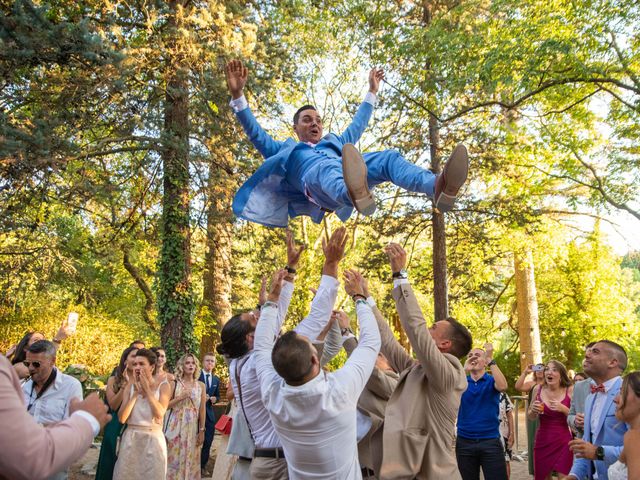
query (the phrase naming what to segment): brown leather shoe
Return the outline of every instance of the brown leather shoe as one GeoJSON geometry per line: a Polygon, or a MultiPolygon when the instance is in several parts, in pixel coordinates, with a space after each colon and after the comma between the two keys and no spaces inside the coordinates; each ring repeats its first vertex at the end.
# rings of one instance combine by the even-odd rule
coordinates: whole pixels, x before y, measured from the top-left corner
{"type": "Polygon", "coordinates": [[[343,175],[350,199],[358,212],[366,216],[372,215],[376,209],[376,205],[375,200],[368,187],[367,180],[367,168],[362,156],[353,144],[345,144],[342,149],[342,165],[343,175]]]}
{"type": "Polygon", "coordinates": [[[454,149],[442,172],[436,180],[435,191],[434,195],[435,207],[442,213],[450,211],[453,207],[459,191],[466,181],[468,175],[469,165],[468,155],[466,147],[462,144],[458,144],[454,149]]]}

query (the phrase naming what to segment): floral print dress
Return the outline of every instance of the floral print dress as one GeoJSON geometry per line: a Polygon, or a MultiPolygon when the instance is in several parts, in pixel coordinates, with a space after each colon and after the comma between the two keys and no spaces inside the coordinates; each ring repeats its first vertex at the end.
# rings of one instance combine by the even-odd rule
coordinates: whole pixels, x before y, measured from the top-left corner
{"type": "MultiPolygon", "coordinates": [[[[198,419],[200,407],[203,384],[196,381],[191,389],[189,397],[173,406],[165,415],[169,416],[166,424],[165,433],[168,454],[167,467],[167,480],[193,480],[201,478],[200,469],[201,446],[197,444],[199,425],[198,419]]],[[[177,383],[174,397],[180,396],[185,390],[185,385],[177,379],[177,383]]]]}

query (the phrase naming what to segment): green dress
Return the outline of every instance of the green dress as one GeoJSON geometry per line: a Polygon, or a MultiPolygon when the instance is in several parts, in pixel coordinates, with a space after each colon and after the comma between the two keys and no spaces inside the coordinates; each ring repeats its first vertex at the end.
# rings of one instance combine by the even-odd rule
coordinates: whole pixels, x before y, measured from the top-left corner
{"type": "Polygon", "coordinates": [[[103,438],[100,451],[98,463],[96,469],[95,480],[112,480],[114,468],[117,459],[116,450],[117,440],[120,434],[123,425],[118,420],[118,416],[117,412],[110,409],[109,413],[112,415],[112,419],[109,423],[105,425],[103,438]]]}
{"type": "MultiPolygon", "coordinates": [[[[527,418],[526,426],[527,432],[528,466],[529,474],[534,476],[534,456],[533,451],[536,432],[539,425],[539,421],[537,418],[534,420],[530,420],[527,418]]],[[[532,395],[535,384],[531,389],[528,394],[528,401],[530,405],[532,401],[532,395]]]]}

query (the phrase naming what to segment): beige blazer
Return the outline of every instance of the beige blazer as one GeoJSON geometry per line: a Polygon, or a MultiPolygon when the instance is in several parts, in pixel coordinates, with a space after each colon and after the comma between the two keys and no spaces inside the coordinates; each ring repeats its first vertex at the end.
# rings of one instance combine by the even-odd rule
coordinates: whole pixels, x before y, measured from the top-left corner
{"type": "Polygon", "coordinates": [[[13,367],[4,356],[0,357],[0,479],[23,480],[36,480],[45,478],[65,469],[84,454],[91,444],[94,435],[90,422],[78,415],[74,415],[66,420],[46,428],[36,423],[32,416],[27,412],[19,379],[13,367]]]}
{"type": "MultiPolygon", "coordinates": [[[[378,476],[382,462],[383,432],[384,416],[387,403],[397,385],[399,376],[395,371],[383,371],[375,366],[367,383],[358,400],[358,409],[372,420],[371,428],[358,444],[359,461],[361,466],[372,469],[378,476]]],[[[349,357],[358,344],[354,337],[344,341],[344,347],[349,357]]],[[[375,317],[381,316],[380,312],[375,307],[374,311],[375,317]]]]}
{"type": "Polygon", "coordinates": [[[424,479],[433,480],[461,480],[455,455],[455,426],[461,397],[468,385],[462,364],[455,356],[440,352],[428,331],[426,323],[410,284],[401,284],[392,293],[401,322],[417,358],[413,359],[398,342],[387,323],[378,312],[376,316],[381,333],[382,345],[381,351],[388,359],[393,369],[401,373],[397,386],[387,404],[383,434],[383,452],[380,480],[424,479]]]}

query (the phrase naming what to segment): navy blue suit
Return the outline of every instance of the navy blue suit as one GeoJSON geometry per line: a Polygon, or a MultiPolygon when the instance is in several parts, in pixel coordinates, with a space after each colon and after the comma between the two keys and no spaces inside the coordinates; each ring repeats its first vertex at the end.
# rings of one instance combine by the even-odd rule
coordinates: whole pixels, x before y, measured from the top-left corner
{"type": "Polygon", "coordinates": [[[214,437],[216,420],[213,406],[209,400],[209,397],[216,397],[217,401],[221,400],[219,391],[220,379],[212,373],[211,374],[208,389],[205,374],[201,371],[199,381],[205,384],[206,402],[206,408],[205,431],[204,442],[202,446],[201,459],[201,469],[205,467],[208,461],[210,454],[210,450],[214,437]]]}

